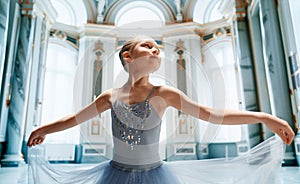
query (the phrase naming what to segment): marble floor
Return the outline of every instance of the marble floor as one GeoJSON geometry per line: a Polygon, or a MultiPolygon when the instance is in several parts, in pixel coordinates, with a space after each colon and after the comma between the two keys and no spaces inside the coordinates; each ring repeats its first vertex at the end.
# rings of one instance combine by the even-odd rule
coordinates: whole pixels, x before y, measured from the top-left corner
{"type": "MultiPolygon", "coordinates": [[[[27,167],[26,165],[22,167],[0,167],[0,184],[32,184],[30,177],[28,177],[27,167]]],[[[282,167],[281,173],[282,182],[280,183],[285,184],[300,184],[300,167],[282,167]]],[[[66,165],[62,165],[58,167],[68,167],[72,168],[77,167],[91,167],[94,165],[83,165],[85,164],[75,165],[70,164],[66,165]]]]}

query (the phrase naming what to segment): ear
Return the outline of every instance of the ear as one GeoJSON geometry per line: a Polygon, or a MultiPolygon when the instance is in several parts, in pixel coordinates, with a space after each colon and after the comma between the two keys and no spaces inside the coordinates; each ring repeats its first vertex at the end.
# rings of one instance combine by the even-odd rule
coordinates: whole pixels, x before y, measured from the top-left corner
{"type": "Polygon", "coordinates": [[[128,63],[132,62],[133,61],[131,55],[129,51],[126,51],[122,53],[123,60],[127,62],[128,63]]]}

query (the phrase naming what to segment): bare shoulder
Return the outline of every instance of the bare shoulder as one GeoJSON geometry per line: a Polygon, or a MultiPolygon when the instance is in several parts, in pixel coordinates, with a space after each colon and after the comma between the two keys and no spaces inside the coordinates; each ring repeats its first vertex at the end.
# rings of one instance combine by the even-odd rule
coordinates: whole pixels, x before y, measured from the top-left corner
{"type": "Polygon", "coordinates": [[[109,89],[104,91],[96,98],[95,102],[96,100],[97,107],[98,105],[98,104],[102,106],[103,108],[104,106],[106,110],[107,109],[111,108],[112,104],[112,98],[114,91],[114,89],[109,89]]]}
{"type": "Polygon", "coordinates": [[[104,91],[97,97],[99,97],[109,100],[112,96],[114,92],[114,89],[109,89],[104,91]]]}
{"type": "Polygon", "coordinates": [[[159,92],[162,94],[166,94],[166,95],[174,93],[179,93],[179,90],[176,88],[170,86],[164,85],[160,86],[157,87],[159,92]]]}
{"type": "Polygon", "coordinates": [[[163,86],[159,86],[157,90],[158,91],[158,95],[162,98],[164,99],[168,106],[174,106],[173,102],[179,99],[181,95],[181,91],[173,87],[164,85],[163,86]]]}

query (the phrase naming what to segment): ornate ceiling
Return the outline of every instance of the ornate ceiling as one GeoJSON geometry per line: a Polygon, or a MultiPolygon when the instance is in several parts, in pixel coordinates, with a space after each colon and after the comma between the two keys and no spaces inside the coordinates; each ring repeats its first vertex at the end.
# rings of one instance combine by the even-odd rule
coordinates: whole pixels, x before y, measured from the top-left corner
{"type": "MultiPolygon", "coordinates": [[[[235,8],[235,0],[225,0],[221,1],[217,0],[50,0],[58,15],[57,18],[57,22],[74,26],[80,26],[86,23],[101,24],[115,25],[119,18],[125,13],[135,8],[144,8],[155,13],[159,16],[163,18],[165,23],[188,22],[195,21],[195,15],[197,15],[199,23],[204,23],[210,20],[212,15],[221,19],[232,14],[235,8]]],[[[138,14],[131,17],[136,17],[145,16],[145,14],[138,14]]]]}

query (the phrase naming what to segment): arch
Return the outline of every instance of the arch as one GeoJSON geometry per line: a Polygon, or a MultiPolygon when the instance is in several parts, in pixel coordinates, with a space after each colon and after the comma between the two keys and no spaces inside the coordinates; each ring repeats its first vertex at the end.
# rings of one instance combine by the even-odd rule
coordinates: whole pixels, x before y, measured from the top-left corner
{"type": "Polygon", "coordinates": [[[185,14],[189,19],[193,18],[193,21],[198,23],[203,24],[214,21],[229,18],[227,17],[232,17],[233,14],[235,14],[235,4],[233,0],[226,0],[222,1],[216,0],[205,0],[197,1],[193,0],[184,7],[186,7],[185,14]]]}
{"type": "MultiPolygon", "coordinates": [[[[130,23],[130,27],[134,26],[133,24],[132,26],[132,21],[131,17],[134,17],[135,21],[133,21],[138,23],[137,27],[140,27],[139,22],[140,21],[144,21],[148,20],[158,22],[154,24],[153,23],[148,26],[153,27],[159,27],[164,26],[161,24],[165,24],[165,19],[160,9],[157,8],[157,7],[150,3],[146,3],[141,1],[137,1],[137,2],[130,3],[121,9],[115,17],[115,25],[117,26],[126,25],[130,23]],[[137,16],[135,15],[140,15],[141,16],[137,16]],[[158,26],[157,23],[159,24],[158,26]]],[[[147,24],[142,27],[146,27],[149,25],[147,24]]]]}
{"type": "Polygon", "coordinates": [[[184,22],[188,22],[193,21],[193,14],[197,0],[189,0],[191,1],[187,1],[184,6],[183,8],[183,12],[182,12],[184,20],[184,22]]]}
{"type": "Polygon", "coordinates": [[[94,23],[96,22],[97,12],[96,6],[97,6],[94,0],[83,0],[83,3],[85,7],[87,15],[87,22],[90,23],[94,23]]]}
{"type": "Polygon", "coordinates": [[[68,49],[73,52],[78,52],[78,47],[72,43],[66,40],[62,40],[58,38],[54,37],[50,37],[48,42],[49,46],[51,44],[56,44],[64,47],[68,49]]]}
{"type": "Polygon", "coordinates": [[[166,23],[171,22],[175,22],[176,18],[175,13],[173,10],[166,2],[158,0],[149,1],[143,0],[125,0],[121,1],[117,1],[112,4],[107,11],[104,16],[104,23],[111,24],[115,24],[116,20],[117,17],[116,17],[120,10],[127,6],[129,4],[134,3],[138,3],[143,2],[141,3],[145,5],[143,7],[147,8],[151,9],[151,5],[152,7],[158,7],[156,8],[160,9],[166,23]],[[149,7],[150,4],[150,8],[149,7]]]}
{"type": "Polygon", "coordinates": [[[214,0],[210,3],[209,4],[205,10],[203,18],[203,23],[207,23],[213,20],[217,20],[223,18],[221,13],[221,16],[220,13],[217,15],[216,15],[218,12],[214,10],[218,9],[218,5],[219,6],[221,2],[218,0],[214,0]],[[217,16],[214,16],[215,15],[217,16]]]}
{"type": "MultiPolygon", "coordinates": [[[[213,40],[202,46],[203,60],[203,66],[207,73],[211,74],[212,78],[210,80],[216,82],[215,86],[224,86],[224,96],[226,99],[224,104],[224,108],[235,109],[240,109],[241,92],[239,89],[239,81],[238,70],[236,70],[236,63],[233,49],[233,45],[231,36],[221,36],[213,40]],[[219,80],[213,79],[214,75],[221,71],[223,80],[219,80]],[[216,62],[212,62],[213,59],[216,62]]],[[[219,130],[213,142],[239,142],[245,140],[246,138],[247,127],[243,125],[230,126],[228,125],[222,125],[219,130]]]]}
{"type": "Polygon", "coordinates": [[[202,1],[198,1],[194,4],[194,8],[192,13],[193,21],[202,24],[217,20],[222,19],[223,17],[222,13],[219,11],[219,6],[221,2],[218,0],[204,0],[202,1]]]}
{"type": "Polygon", "coordinates": [[[78,26],[80,26],[86,23],[87,21],[87,14],[85,10],[86,10],[84,3],[80,0],[51,0],[51,2],[53,6],[58,14],[56,21],[67,25],[78,26]],[[78,13],[76,12],[81,12],[83,13],[78,13]]]}

